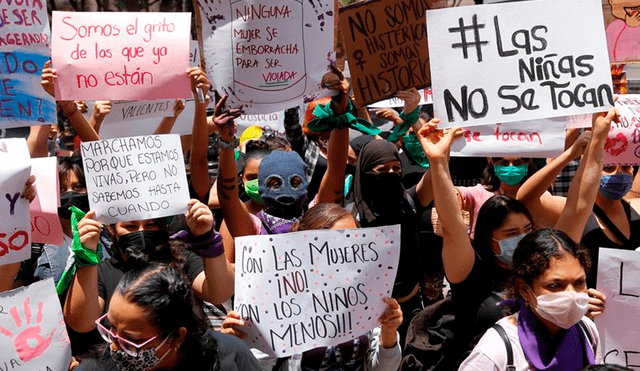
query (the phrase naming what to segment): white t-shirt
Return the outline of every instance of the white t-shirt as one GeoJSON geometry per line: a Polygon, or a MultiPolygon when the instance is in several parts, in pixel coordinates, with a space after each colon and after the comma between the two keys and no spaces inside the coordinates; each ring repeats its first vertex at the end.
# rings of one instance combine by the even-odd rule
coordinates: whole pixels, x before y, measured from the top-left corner
{"type": "MultiPolygon", "coordinates": [[[[507,351],[503,340],[495,329],[490,327],[482,337],[467,359],[460,366],[459,371],[505,371],[507,366],[507,351]]],[[[537,371],[526,358],[519,341],[517,325],[517,321],[519,313],[500,319],[497,323],[502,326],[511,342],[514,364],[516,371],[537,371]]],[[[586,339],[589,343],[591,338],[595,342],[591,345],[594,352],[595,360],[596,365],[602,363],[602,356],[599,351],[599,335],[596,327],[593,321],[586,317],[581,318],[585,324],[589,334],[586,339]]]]}

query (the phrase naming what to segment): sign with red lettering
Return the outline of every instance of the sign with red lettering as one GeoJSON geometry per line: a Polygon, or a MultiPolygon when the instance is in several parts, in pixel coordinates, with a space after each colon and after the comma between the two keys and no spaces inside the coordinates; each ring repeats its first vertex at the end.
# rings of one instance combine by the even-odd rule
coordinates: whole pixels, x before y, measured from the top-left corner
{"type": "Polygon", "coordinates": [[[227,106],[231,108],[242,107],[247,114],[260,114],[283,110],[320,97],[325,94],[320,84],[329,64],[334,60],[333,47],[334,1],[272,0],[222,0],[218,1],[198,1],[202,27],[203,55],[206,61],[207,71],[213,83],[212,87],[222,94],[228,94],[227,106]]]}
{"type": "Polygon", "coordinates": [[[597,0],[582,0],[578,8],[573,0],[540,0],[515,2],[432,10],[426,11],[435,117],[442,119],[442,127],[465,126],[530,120],[606,111],[614,104],[610,64],[608,58],[601,2],[597,0]]]}
{"type": "Polygon", "coordinates": [[[155,99],[186,98],[191,96],[190,82],[186,72],[189,66],[190,32],[190,13],[158,13],[154,12],[134,13],[119,13],[113,17],[105,17],[105,13],[95,12],[53,12],[52,43],[52,63],[57,72],[56,99],[150,100],[155,99]]]}
{"type": "Polygon", "coordinates": [[[3,370],[12,370],[16,371],[27,370],[68,370],[71,358],[71,351],[70,342],[63,317],[62,311],[52,278],[41,281],[0,294],[0,358],[2,362],[3,370]]]}
{"type": "Polygon", "coordinates": [[[604,147],[605,152],[604,165],[610,165],[622,164],[629,165],[635,165],[640,164],[640,95],[621,95],[614,105],[619,109],[621,116],[619,122],[612,122],[610,131],[604,147]]]}
{"type": "Polygon", "coordinates": [[[17,159],[13,161],[4,161],[2,167],[0,167],[0,265],[15,263],[28,259],[31,255],[31,247],[30,218],[29,201],[19,196],[23,191],[31,169],[28,161],[21,161],[17,159]]]}
{"type": "Polygon", "coordinates": [[[30,203],[31,217],[31,224],[32,242],[47,243],[58,245],[63,244],[63,233],[57,210],[59,202],[59,184],[57,162],[57,158],[53,157],[48,157],[44,158],[35,158],[30,160],[31,168],[31,174],[36,176],[36,198],[30,203]]]}
{"type": "Polygon", "coordinates": [[[567,117],[535,120],[524,122],[514,122],[475,126],[464,128],[464,137],[453,142],[450,156],[475,157],[486,157],[490,156],[501,157],[515,156],[520,157],[537,157],[541,158],[558,156],[564,149],[565,129],[567,117]]]}
{"type": "Polygon", "coordinates": [[[57,123],[55,100],[43,90],[41,84],[41,71],[49,57],[50,39],[49,23],[45,0],[25,0],[23,1],[6,1],[1,3],[0,10],[0,98],[0,128],[7,127],[14,127],[57,123]]]}
{"type": "Polygon", "coordinates": [[[90,206],[91,210],[95,210],[97,219],[105,223],[156,218],[180,214],[186,211],[189,195],[181,144],[179,135],[169,134],[109,139],[82,143],[81,148],[90,206]]]}

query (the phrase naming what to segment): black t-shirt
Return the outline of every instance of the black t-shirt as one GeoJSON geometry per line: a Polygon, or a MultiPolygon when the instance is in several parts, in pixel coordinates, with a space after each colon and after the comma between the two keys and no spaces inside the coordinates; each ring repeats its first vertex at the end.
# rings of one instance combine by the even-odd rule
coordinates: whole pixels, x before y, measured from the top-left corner
{"type": "MultiPolygon", "coordinates": [[[[120,280],[130,268],[124,263],[114,257],[102,262],[98,268],[98,293],[105,301],[104,313],[107,312],[111,298],[120,280]]],[[[204,269],[202,258],[190,251],[185,250],[183,253],[186,259],[185,272],[192,282],[204,269]]]]}

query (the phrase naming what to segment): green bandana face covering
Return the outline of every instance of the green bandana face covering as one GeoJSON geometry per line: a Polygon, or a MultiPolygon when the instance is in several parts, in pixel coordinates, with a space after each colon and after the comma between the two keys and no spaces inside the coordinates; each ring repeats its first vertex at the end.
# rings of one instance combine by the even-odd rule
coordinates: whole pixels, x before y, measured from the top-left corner
{"type": "Polygon", "coordinates": [[[244,182],[245,192],[252,200],[260,204],[264,204],[259,194],[258,189],[258,180],[257,178],[246,182],[244,182]]]}
{"type": "Polygon", "coordinates": [[[510,186],[516,185],[521,182],[523,178],[527,175],[528,169],[528,164],[516,165],[507,165],[495,164],[494,169],[495,175],[503,182],[510,186]]]}
{"type": "Polygon", "coordinates": [[[414,160],[418,165],[424,168],[429,168],[429,163],[418,138],[415,133],[408,133],[402,137],[403,139],[403,145],[410,158],[414,160]]]}

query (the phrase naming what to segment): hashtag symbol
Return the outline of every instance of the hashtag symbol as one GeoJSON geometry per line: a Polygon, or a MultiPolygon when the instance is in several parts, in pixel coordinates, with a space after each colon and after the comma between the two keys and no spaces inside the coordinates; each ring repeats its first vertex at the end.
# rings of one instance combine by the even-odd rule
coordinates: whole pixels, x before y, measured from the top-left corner
{"type": "Polygon", "coordinates": [[[481,49],[482,45],[488,44],[488,41],[481,41],[480,38],[479,29],[486,27],[484,24],[478,24],[477,19],[477,15],[474,15],[472,19],[472,24],[468,26],[465,26],[463,19],[459,17],[459,27],[453,28],[448,29],[450,33],[454,33],[459,32],[461,37],[461,42],[452,44],[452,48],[456,49],[460,48],[463,49],[463,53],[464,59],[468,59],[468,48],[475,47],[477,56],[478,62],[482,62],[482,51],[481,49]],[[467,30],[473,30],[473,42],[468,42],[466,34],[467,30]]]}

